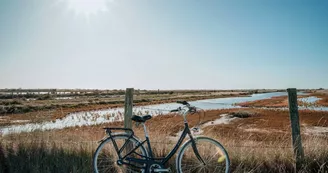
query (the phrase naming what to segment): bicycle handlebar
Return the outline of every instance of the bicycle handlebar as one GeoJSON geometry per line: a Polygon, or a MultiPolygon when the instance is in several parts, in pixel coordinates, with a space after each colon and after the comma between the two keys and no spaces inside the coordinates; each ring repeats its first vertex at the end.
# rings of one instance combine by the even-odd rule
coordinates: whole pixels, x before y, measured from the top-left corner
{"type": "Polygon", "coordinates": [[[181,110],[179,109],[175,109],[173,110],[169,111],[171,112],[179,112],[181,110]]]}
{"type": "MultiPolygon", "coordinates": [[[[188,109],[188,112],[192,112],[192,113],[196,112],[196,108],[195,107],[190,105],[187,101],[177,101],[177,103],[185,105],[185,107],[189,108],[188,109]]],[[[172,110],[169,112],[178,112],[182,110],[182,108],[180,107],[177,109],[172,110]]]]}
{"type": "Polygon", "coordinates": [[[189,105],[190,104],[186,101],[177,101],[177,103],[185,105],[189,105]]]}

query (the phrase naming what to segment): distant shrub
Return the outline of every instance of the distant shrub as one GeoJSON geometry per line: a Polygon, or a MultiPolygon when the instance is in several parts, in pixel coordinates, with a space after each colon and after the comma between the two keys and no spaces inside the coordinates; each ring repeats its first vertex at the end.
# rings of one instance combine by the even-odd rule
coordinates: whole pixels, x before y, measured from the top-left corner
{"type": "Polygon", "coordinates": [[[147,99],[142,99],[141,102],[151,102],[151,100],[147,99]]]}
{"type": "Polygon", "coordinates": [[[19,112],[25,113],[30,112],[37,110],[37,108],[32,106],[25,106],[27,107],[22,107],[19,112]]]}
{"type": "Polygon", "coordinates": [[[51,100],[52,98],[52,96],[50,95],[44,95],[40,96],[36,99],[39,100],[51,100]]]}
{"type": "Polygon", "coordinates": [[[9,103],[13,104],[20,105],[23,104],[18,100],[14,100],[9,103]]]}
{"type": "Polygon", "coordinates": [[[254,112],[246,111],[238,111],[236,112],[232,112],[231,115],[235,116],[233,117],[243,118],[247,118],[256,114],[254,112]]]}
{"type": "Polygon", "coordinates": [[[105,101],[102,101],[98,102],[98,104],[107,104],[107,102],[105,101]]]}
{"type": "Polygon", "coordinates": [[[3,105],[7,105],[5,106],[14,105],[20,105],[23,103],[21,101],[17,100],[13,100],[11,101],[4,101],[0,103],[3,105]]]}
{"type": "Polygon", "coordinates": [[[0,114],[5,114],[6,112],[6,110],[4,106],[0,106],[0,114]]]}

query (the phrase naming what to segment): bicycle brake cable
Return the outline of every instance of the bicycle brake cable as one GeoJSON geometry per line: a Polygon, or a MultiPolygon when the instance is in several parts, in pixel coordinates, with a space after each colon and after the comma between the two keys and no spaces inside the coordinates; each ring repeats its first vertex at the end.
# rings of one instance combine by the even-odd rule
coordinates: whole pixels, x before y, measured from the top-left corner
{"type": "Polygon", "coordinates": [[[200,128],[201,123],[202,125],[201,116],[202,111],[204,114],[204,118],[205,116],[205,111],[203,109],[196,107],[195,106],[195,110],[199,110],[194,112],[191,114],[195,114],[197,111],[199,115],[199,120],[197,125],[195,127],[198,131],[200,128]]]}

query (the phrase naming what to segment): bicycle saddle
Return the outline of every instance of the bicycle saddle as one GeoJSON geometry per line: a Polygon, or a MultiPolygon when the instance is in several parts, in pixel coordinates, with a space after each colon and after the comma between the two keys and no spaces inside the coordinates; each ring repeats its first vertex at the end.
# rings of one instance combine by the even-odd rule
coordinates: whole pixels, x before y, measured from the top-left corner
{"type": "Polygon", "coordinates": [[[131,119],[136,122],[145,122],[153,117],[150,116],[152,115],[147,115],[141,116],[133,115],[131,119]]]}

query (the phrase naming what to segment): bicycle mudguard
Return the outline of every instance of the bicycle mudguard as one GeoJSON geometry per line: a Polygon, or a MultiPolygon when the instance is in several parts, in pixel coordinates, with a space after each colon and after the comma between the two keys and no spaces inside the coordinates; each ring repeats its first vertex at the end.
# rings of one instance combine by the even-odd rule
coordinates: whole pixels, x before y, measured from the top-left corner
{"type": "Polygon", "coordinates": [[[100,140],[99,139],[98,143],[102,143],[104,141],[109,137],[107,135],[105,136],[100,140]]]}

